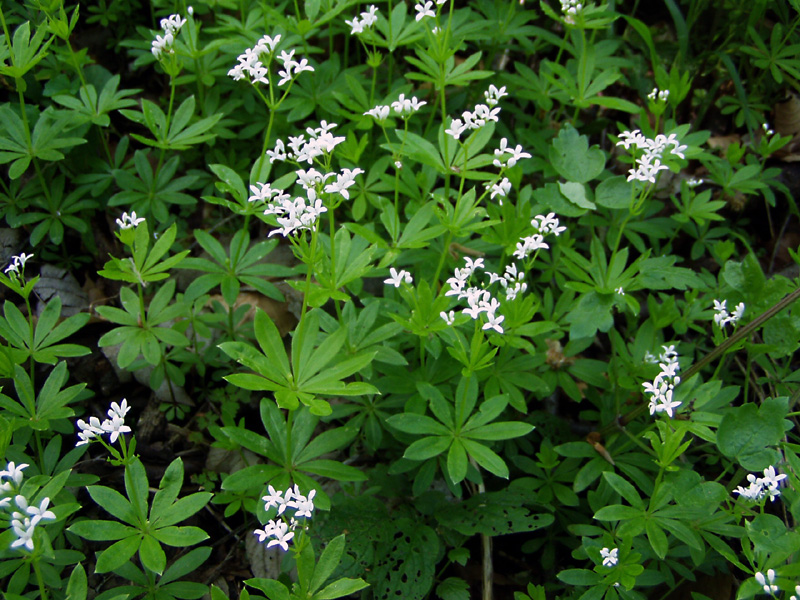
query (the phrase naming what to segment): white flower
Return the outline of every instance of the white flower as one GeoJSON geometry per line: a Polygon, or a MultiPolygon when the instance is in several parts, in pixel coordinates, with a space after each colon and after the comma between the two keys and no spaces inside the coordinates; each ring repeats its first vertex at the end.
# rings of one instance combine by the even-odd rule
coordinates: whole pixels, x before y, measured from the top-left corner
{"type": "Polygon", "coordinates": [[[399,116],[405,118],[418,111],[423,106],[428,103],[424,101],[421,102],[415,97],[408,99],[401,93],[397,101],[391,103],[392,107],[399,116]]]}
{"type": "Polygon", "coordinates": [[[107,413],[110,419],[116,416],[122,419],[126,416],[130,409],[126,399],[122,399],[121,404],[117,404],[116,402],[111,402],[110,408],[107,413]]]}
{"type": "Polygon", "coordinates": [[[774,584],[775,578],[775,573],[773,569],[768,569],[766,578],[761,572],[755,572],[755,578],[760,586],[761,585],[765,593],[773,594],[779,590],[778,586],[774,584]]]}
{"type": "Polygon", "coordinates": [[[444,320],[447,325],[453,325],[455,318],[455,314],[453,310],[452,310],[448,313],[444,311],[440,311],[440,317],[444,320]]]}
{"type": "Polygon", "coordinates": [[[492,329],[502,334],[504,330],[500,323],[502,323],[504,319],[504,315],[496,316],[494,312],[487,312],[487,318],[488,320],[482,327],[483,330],[492,329]]]}
{"type": "Polygon", "coordinates": [[[337,179],[335,183],[329,184],[325,186],[324,191],[327,193],[338,193],[346,199],[349,199],[349,195],[348,188],[355,184],[355,177],[360,174],[364,174],[364,170],[357,168],[352,170],[344,168],[341,173],[337,175],[337,179]]]}
{"type": "Polygon", "coordinates": [[[507,196],[511,189],[511,183],[505,176],[500,182],[492,185],[487,185],[491,190],[490,199],[494,199],[497,195],[501,196],[499,203],[502,207],[502,198],[507,196]]]}
{"type": "Polygon", "coordinates": [[[284,144],[282,140],[278,139],[274,150],[267,150],[266,153],[269,156],[271,165],[277,160],[282,161],[286,160],[287,156],[284,144]]]}
{"type": "Polygon", "coordinates": [[[34,253],[27,255],[23,252],[22,254],[13,257],[13,262],[5,270],[6,274],[12,273],[14,275],[19,275],[21,270],[24,270],[24,267],[28,259],[32,258],[34,255],[34,253]]]}
{"type": "Polygon", "coordinates": [[[497,87],[492,84],[490,84],[489,88],[484,94],[487,104],[491,106],[495,106],[499,101],[502,98],[508,95],[506,91],[505,85],[498,89],[497,87]]]}
{"type": "Polygon", "coordinates": [[[23,470],[29,466],[28,464],[24,463],[17,465],[12,461],[7,463],[6,469],[0,472],[0,480],[5,479],[11,480],[11,482],[4,483],[2,491],[14,491],[21,486],[23,477],[23,470]],[[9,489],[5,489],[7,485],[9,489]],[[13,481],[13,486],[10,485],[13,481]]]}
{"type": "Polygon", "coordinates": [[[418,22],[422,19],[426,17],[435,17],[436,15],[432,9],[433,3],[431,0],[427,0],[423,5],[421,2],[415,5],[415,10],[417,11],[416,20],[418,22]]]}
{"type": "Polygon", "coordinates": [[[295,517],[300,517],[311,518],[314,507],[313,499],[316,493],[316,490],[312,490],[307,497],[301,495],[299,496],[295,495],[295,502],[294,502],[296,510],[295,517]]]}
{"type": "Polygon", "coordinates": [[[17,519],[12,520],[12,528],[17,537],[17,539],[11,544],[11,548],[25,547],[32,552],[34,548],[33,535],[35,528],[35,524],[28,518],[21,519],[23,520],[17,519]]]}
{"type": "Polygon", "coordinates": [[[677,355],[672,346],[664,346],[665,352],[658,358],[662,358],[666,361],[659,364],[660,372],[653,381],[643,383],[644,393],[651,396],[648,403],[650,415],[665,412],[670,418],[674,416],[673,409],[679,407],[683,402],[673,400],[674,387],[680,383],[680,377],[676,374],[680,367],[677,355]]]}
{"type": "Polygon", "coordinates": [[[496,157],[493,163],[497,168],[505,167],[512,168],[521,158],[531,158],[530,154],[524,151],[521,145],[517,145],[515,148],[511,148],[508,144],[507,138],[502,138],[500,144],[500,148],[493,150],[496,157]],[[501,161],[502,157],[508,153],[512,156],[505,162],[501,161]]]}
{"type": "Polygon", "coordinates": [[[120,434],[126,433],[130,433],[131,431],[130,427],[124,424],[124,420],[118,416],[113,417],[105,420],[101,425],[103,432],[110,434],[110,443],[114,443],[120,434]]]}
{"type": "Polygon", "coordinates": [[[445,129],[445,133],[457,140],[459,139],[461,134],[467,129],[466,125],[459,119],[452,119],[450,125],[449,129],[445,129]]]}
{"type": "Polygon", "coordinates": [[[544,239],[541,234],[536,234],[522,238],[521,241],[516,244],[516,249],[513,255],[518,259],[521,260],[525,258],[535,251],[541,249],[548,249],[549,245],[543,241],[544,239]]]}
{"type": "Polygon", "coordinates": [[[729,322],[735,323],[741,319],[744,313],[745,308],[745,304],[742,302],[738,303],[733,312],[730,316],[729,322]]]}
{"type": "Polygon", "coordinates": [[[468,276],[472,274],[476,269],[481,268],[485,268],[483,258],[478,258],[474,260],[469,257],[465,256],[464,259],[466,263],[465,269],[468,271],[468,276]]]}
{"type": "Polygon", "coordinates": [[[35,526],[40,520],[55,520],[56,516],[53,512],[47,509],[51,500],[46,497],[41,502],[39,507],[33,506],[29,506],[25,509],[28,514],[31,515],[31,524],[35,526]]]}
{"type": "Polygon", "coordinates": [[[351,35],[356,35],[362,33],[364,30],[364,22],[360,21],[356,16],[351,20],[345,20],[345,23],[351,27],[351,35]]]}
{"type": "Polygon", "coordinates": [[[622,296],[626,295],[625,294],[623,287],[620,286],[614,291],[618,294],[622,296]]]}
{"type": "Polygon", "coordinates": [[[408,284],[411,284],[413,281],[412,277],[408,271],[402,270],[398,272],[393,266],[390,270],[390,277],[383,282],[386,284],[392,285],[396,288],[399,288],[403,281],[408,284]]]}
{"type": "Polygon", "coordinates": [[[371,116],[380,122],[384,121],[388,118],[391,109],[390,106],[378,105],[373,108],[362,114],[371,116]]]}
{"type": "MultiPolygon", "coordinates": [[[[268,510],[274,506],[278,507],[278,515],[281,515],[286,509],[289,497],[282,497],[283,491],[281,490],[276,490],[272,485],[268,485],[268,495],[261,497],[265,502],[265,510],[268,510]]],[[[287,496],[291,493],[287,491],[287,496]]]]}
{"type": "Polygon", "coordinates": [[[609,549],[605,547],[601,549],[602,564],[609,567],[614,566],[618,563],[618,548],[609,549]]]}
{"type": "Polygon", "coordinates": [[[122,214],[121,218],[115,220],[117,224],[123,230],[132,228],[136,228],[140,224],[146,220],[144,217],[137,218],[135,211],[132,211],[130,215],[126,212],[122,214]]]}
{"type": "Polygon", "coordinates": [[[363,27],[370,28],[377,20],[377,15],[378,9],[375,5],[370,5],[367,11],[361,13],[363,27]]]}
{"type": "Polygon", "coordinates": [[[289,527],[284,521],[277,521],[274,525],[270,533],[275,539],[268,541],[267,548],[275,546],[280,546],[284,551],[288,551],[288,543],[295,535],[293,531],[289,531],[289,527]]]}

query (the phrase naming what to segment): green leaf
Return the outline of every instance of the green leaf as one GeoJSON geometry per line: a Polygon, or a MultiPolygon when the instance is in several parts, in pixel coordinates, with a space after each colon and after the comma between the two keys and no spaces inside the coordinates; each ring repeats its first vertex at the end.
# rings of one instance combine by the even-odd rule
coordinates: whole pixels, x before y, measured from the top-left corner
{"type": "Polygon", "coordinates": [[[166,566],[166,556],[159,542],[151,535],[144,535],[139,549],[139,556],[144,567],[155,573],[160,575],[164,570],[166,566]]]}
{"type": "Polygon", "coordinates": [[[469,590],[469,586],[465,580],[459,577],[448,577],[436,586],[436,595],[443,600],[469,600],[470,596],[469,590]]]}
{"type": "Polygon", "coordinates": [[[66,590],[66,600],[86,600],[88,593],[88,581],[84,567],[79,562],[74,568],[69,579],[66,590]]]}
{"type": "Polygon", "coordinates": [[[320,556],[309,584],[309,590],[312,594],[318,590],[327,580],[338,566],[345,546],[345,535],[341,534],[330,541],[320,556]]]}
{"type": "Polygon", "coordinates": [[[776,448],[784,434],[784,418],[788,411],[787,398],[767,398],[760,406],[750,403],[728,409],[723,417],[717,432],[717,446],[723,455],[737,460],[742,467],[750,471],[760,471],[777,462],[778,454],[776,448]]]}
{"type": "Polygon", "coordinates": [[[118,568],[127,562],[136,552],[139,548],[141,540],[141,534],[137,534],[123,539],[117,542],[108,548],[99,555],[95,567],[95,573],[104,573],[118,568]]]}
{"type": "Polygon", "coordinates": [[[561,130],[557,138],[553,140],[550,150],[550,160],[552,165],[563,178],[570,182],[585,183],[594,179],[601,174],[605,166],[605,156],[602,151],[596,148],[589,149],[588,138],[579,134],[575,128],[567,123],[561,130]]]}
{"type": "Polygon", "coordinates": [[[600,582],[600,575],[592,571],[585,569],[568,569],[560,571],[557,575],[558,579],[569,585],[582,586],[593,586],[600,582]]]}
{"type": "Polygon", "coordinates": [[[102,486],[89,486],[87,490],[94,501],[108,512],[119,519],[135,526],[135,515],[132,507],[130,503],[124,496],[114,489],[102,486]]]}
{"type": "Polygon", "coordinates": [[[449,435],[450,430],[440,423],[428,416],[410,413],[394,415],[386,420],[388,424],[406,433],[416,434],[449,435]]]}
{"type": "Polygon", "coordinates": [[[69,527],[69,531],[85,539],[92,541],[104,541],[119,540],[130,536],[134,536],[138,535],[138,530],[131,527],[115,521],[97,520],[83,520],[75,523],[69,527]]]}
{"type": "Polygon", "coordinates": [[[604,180],[596,187],[594,199],[597,205],[612,209],[627,209],[631,207],[633,202],[633,194],[635,187],[622,176],[615,176],[604,180]]]}
{"type": "Polygon", "coordinates": [[[617,474],[612,472],[606,472],[602,475],[612,488],[616,491],[635,508],[639,509],[640,511],[644,509],[644,504],[640,496],[634,487],[627,481],[617,474]]]}
{"type": "Polygon", "coordinates": [[[426,437],[412,443],[406,450],[403,457],[410,460],[421,461],[439,455],[449,448],[452,440],[451,437],[438,436],[436,437],[426,437]]]}
{"type": "Polygon", "coordinates": [[[342,578],[333,582],[313,596],[315,600],[331,600],[342,597],[351,595],[369,586],[370,585],[361,579],[342,578]]]}
{"type": "Polygon", "coordinates": [[[457,439],[451,439],[450,446],[447,457],[447,469],[450,481],[454,484],[461,482],[466,476],[468,465],[467,453],[461,440],[457,439]]]}

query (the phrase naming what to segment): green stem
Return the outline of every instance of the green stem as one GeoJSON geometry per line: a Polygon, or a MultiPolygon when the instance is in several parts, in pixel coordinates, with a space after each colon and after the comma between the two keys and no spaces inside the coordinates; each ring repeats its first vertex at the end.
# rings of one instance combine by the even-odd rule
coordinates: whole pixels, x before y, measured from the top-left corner
{"type": "Polygon", "coordinates": [[[318,231],[316,228],[312,232],[312,237],[310,253],[308,261],[308,267],[306,281],[306,290],[303,297],[303,301],[301,311],[300,321],[302,321],[307,309],[308,298],[311,290],[311,277],[314,265],[316,252],[318,231]]]}
{"type": "Polygon", "coordinates": [[[39,564],[39,559],[38,557],[31,560],[39,589],[40,595],[40,600],[47,600],[48,596],[46,588],[39,564]]]}

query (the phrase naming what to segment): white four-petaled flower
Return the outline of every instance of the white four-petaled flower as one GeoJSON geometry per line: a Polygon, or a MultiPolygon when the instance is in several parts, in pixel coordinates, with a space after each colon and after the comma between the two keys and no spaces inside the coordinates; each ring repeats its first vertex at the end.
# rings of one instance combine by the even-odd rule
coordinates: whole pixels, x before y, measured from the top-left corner
{"type": "Polygon", "coordinates": [[[609,567],[614,566],[618,563],[618,548],[610,549],[605,547],[600,550],[602,560],[602,564],[609,567]]]}

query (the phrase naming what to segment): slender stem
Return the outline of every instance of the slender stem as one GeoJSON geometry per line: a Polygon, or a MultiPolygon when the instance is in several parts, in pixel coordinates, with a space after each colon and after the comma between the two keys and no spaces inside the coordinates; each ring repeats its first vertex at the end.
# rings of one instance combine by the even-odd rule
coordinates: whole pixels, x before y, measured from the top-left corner
{"type": "Polygon", "coordinates": [[[314,265],[316,254],[317,239],[318,235],[318,230],[315,228],[312,233],[312,237],[310,253],[308,261],[308,267],[306,281],[306,290],[303,297],[300,320],[302,321],[307,309],[308,298],[311,290],[311,277],[314,265]]]}
{"type": "Polygon", "coordinates": [[[32,560],[31,562],[33,566],[40,594],[40,600],[47,600],[48,596],[46,588],[39,564],[39,558],[37,557],[32,560]]]}

